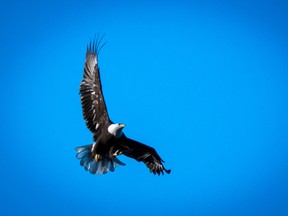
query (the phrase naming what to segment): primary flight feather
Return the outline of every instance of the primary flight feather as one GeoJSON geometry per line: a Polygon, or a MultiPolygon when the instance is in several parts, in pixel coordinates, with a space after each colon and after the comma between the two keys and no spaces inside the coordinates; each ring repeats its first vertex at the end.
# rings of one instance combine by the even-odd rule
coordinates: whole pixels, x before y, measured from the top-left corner
{"type": "Polygon", "coordinates": [[[150,171],[155,174],[164,174],[164,171],[169,174],[170,170],[165,169],[163,165],[163,161],[154,148],[143,144],[134,140],[127,138],[122,131],[125,125],[120,123],[114,123],[110,120],[103,94],[100,76],[100,71],[98,65],[98,55],[104,44],[101,43],[104,36],[95,38],[87,47],[83,79],[80,85],[80,92],[83,115],[88,128],[93,134],[94,143],[89,145],[81,146],[76,148],[77,153],[76,157],[80,160],[80,165],[93,174],[104,174],[115,169],[119,165],[126,165],[116,157],[121,154],[134,159],[140,162],[144,162],[150,171]]]}

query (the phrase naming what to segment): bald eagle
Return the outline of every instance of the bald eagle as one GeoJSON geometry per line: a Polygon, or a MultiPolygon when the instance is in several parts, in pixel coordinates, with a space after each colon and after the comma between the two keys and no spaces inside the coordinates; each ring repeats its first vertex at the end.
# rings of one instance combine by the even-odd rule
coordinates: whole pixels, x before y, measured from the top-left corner
{"type": "Polygon", "coordinates": [[[116,157],[121,154],[134,159],[140,162],[144,162],[152,174],[164,174],[164,171],[169,174],[170,170],[165,169],[163,165],[163,161],[154,148],[151,147],[126,137],[122,130],[126,124],[120,123],[114,123],[110,120],[103,94],[98,63],[98,54],[105,43],[101,43],[103,36],[101,38],[97,37],[87,46],[86,54],[86,58],[84,66],[84,72],[83,79],[80,85],[80,90],[82,109],[83,114],[87,127],[93,134],[94,143],[92,144],[76,147],[77,154],[76,156],[80,161],[80,165],[84,167],[86,171],[90,171],[91,174],[105,174],[109,171],[113,171],[119,165],[126,165],[116,157]]]}

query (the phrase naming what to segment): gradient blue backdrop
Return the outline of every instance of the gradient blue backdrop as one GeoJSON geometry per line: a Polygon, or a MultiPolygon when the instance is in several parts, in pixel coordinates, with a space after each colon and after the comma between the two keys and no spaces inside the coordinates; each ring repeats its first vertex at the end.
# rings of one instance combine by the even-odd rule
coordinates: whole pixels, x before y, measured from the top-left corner
{"type": "Polygon", "coordinates": [[[288,159],[287,155],[288,133],[288,24],[288,7],[286,1],[151,1],[81,1],[77,3],[68,1],[2,1],[0,9],[1,44],[1,164],[0,209],[1,215],[199,215],[288,215],[288,159]],[[106,33],[105,39],[107,43],[100,55],[103,88],[110,115],[113,121],[126,123],[125,134],[130,137],[155,147],[166,162],[166,167],[172,169],[172,174],[160,177],[150,174],[144,165],[128,158],[120,157],[128,166],[119,168],[113,173],[101,176],[91,175],[81,167],[75,157],[74,147],[91,143],[91,134],[86,128],[82,115],[78,92],[83,70],[86,46],[96,33],[106,33]]]}

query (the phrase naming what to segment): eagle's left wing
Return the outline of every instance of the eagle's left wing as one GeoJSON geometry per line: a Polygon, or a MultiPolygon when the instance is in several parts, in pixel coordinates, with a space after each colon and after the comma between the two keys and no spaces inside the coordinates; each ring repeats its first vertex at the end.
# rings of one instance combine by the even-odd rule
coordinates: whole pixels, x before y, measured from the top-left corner
{"type": "Polygon", "coordinates": [[[160,173],[164,174],[163,170],[164,171],[169,174],[172,170],[167,170],[162,163],[163,161],[154,148],[151,147],[136,141],[128,138],[123,134],[119,139],[118,142],[119,146],[120,144],[120,149],[121,153],[128,157],[132,158],[140,162],[144,162],[151,172],[160,175],[160,173]]]}

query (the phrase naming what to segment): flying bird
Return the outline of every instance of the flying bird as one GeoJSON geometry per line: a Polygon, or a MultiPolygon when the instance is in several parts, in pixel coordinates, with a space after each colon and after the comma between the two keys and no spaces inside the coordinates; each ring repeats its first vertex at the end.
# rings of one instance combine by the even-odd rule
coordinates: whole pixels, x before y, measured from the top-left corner
{"type": "Polygon", "coordinates": [[[153,174],[164,174],[164,171],[169,174],[171,170],[164,169],[163,161],[154,148],[129,138],[123,133],[124,123],[113,123],[109,117],[102,90],[102,86],[100,76],[100,72],[98,64],[98,55],[105,43],[101,43],[103,36],[101,38],[97,37],[87,45],[86,58],[84,65],[84,72],[83,79],[80,85],[80,91],[82,108],[82,112],[88,128],[93,134],[93,144],[76,147],[77,154],[76,156],[80,161],[80,165],[84,167],[86,171],[90,171],[91,174],[105,174],[109,171],[114,171],[116,167],[120,165],[124,166],[125,164],[116,157],[121,154],[134,159],[139,162],[143,162],[153,174]]]}

